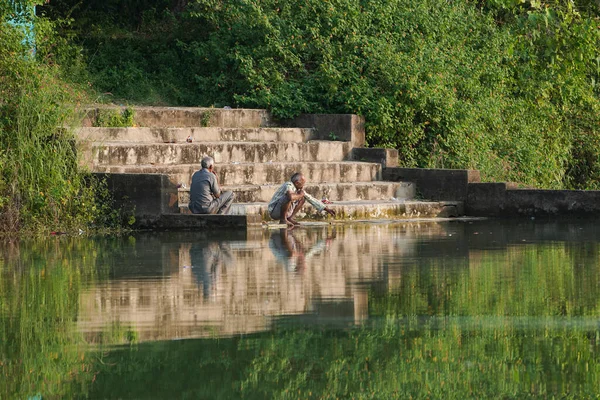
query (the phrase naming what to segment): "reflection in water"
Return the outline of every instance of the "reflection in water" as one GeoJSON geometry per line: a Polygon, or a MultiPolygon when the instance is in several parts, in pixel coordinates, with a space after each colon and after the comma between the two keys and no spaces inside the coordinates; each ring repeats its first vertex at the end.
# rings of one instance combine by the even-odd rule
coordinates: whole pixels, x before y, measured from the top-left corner
{"type": "MultiPolygon", "coordinates": [[[[231,252],[227,243],[211,242],[206,243],[193,243],[189,251],[192,263],[191,268],[198,281],[202,286],[203,297],[207,299],[210,295],[214,285],[222,271],[235,266],[235,262],[231,254],[231,252]]],[[[187,246],[182,243],[182,250],[187,252],[187,246]]],[[[181,267],[186,268],[186,266],[181,267]]]]}
{"type": "Polygon", "coordinates": [[[415,397],[595,397],[600,391],[600,246],[600,231],[594,224],[576,223],[507,222],[375,224],[247,232],[219,238],[203,233],[142,233],[125,238],[79,239],[63,238],[4,247],[0,252],[0,377],[0,398],[24,397],[167,398],[187,396],[195,398],[338,397],[398,398],[415,397]]]}
{"type": "Polygon", "coordinates": [[[302,272],[306,267],[306,262],[311,259],[314,255],[318,254],[330,246],[331,242],[336,236],[336,231],[335,229],[328,233],[326,238],[317,240],[315,243],[306,243],[311,240],[305,237],[299,238],[298,230],[285,228],[271,233],[269,242],[269,246],[273,254],[277,259],[285,268],[289,272],[302,272]]]}

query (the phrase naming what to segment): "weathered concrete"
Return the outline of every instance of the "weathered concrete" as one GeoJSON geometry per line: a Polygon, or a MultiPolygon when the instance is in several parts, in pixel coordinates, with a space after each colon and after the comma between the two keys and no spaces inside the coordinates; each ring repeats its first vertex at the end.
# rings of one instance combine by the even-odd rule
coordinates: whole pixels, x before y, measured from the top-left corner
{"type": "Polygon", "coordinates": [[[178,211],[177,197],[177,187],[171,183],[166,175],[156,174],[109,174],[95,173],[94,176],[100,179],[105,179],[107,184],[107,189],[111,192],[114,199],[114,205],[115,209],[120,209],[127,214],[131,213],[135,218],[134,228],[149,228],[154,226],[164,213],[172,213],[178,211]]]}
{"type": "MultiPolygon", "coordinates": [[[[396,217],[402,218],[463,215],[462,202],[413,202],[416,184],[420,186],[420,195],[437,200],[460,200],[466,197],[466,188],[456,189],[457,185],[465,186],[476,173],[467,171],[467,178],[454,171],[441,172],[437,170],[423,177],[423,170],[398,169],[398,152],[393,149],[365,149],[364,118],[354,115],[302,115],[292,120],[280,121],[284,128],[275,128],[269,113],[264,110],[235,110],[191,108],[134,107],[135,128],[104,128],[90,127],[105,110],[90,109],[85,122],[89,126],[78,131],[79,147],[86,165],[92,170],[123,176],[160,176],[160,187],[167,187],[171,197],[151,204],[141,196],[137,180],[128,184],[126,179],[116,178],[120,184],[115,193],[131,202],[142,205],[137,226],[154,228],[204,226],[213,223],[196,218],[180,220],[173,216],[163,217],[185,207],[188,194],[186,190],[177,191],[173,202],[174,187],[189,187],[192,174],[198,169],[201,158],[207,155],[213,156],[222,189],[236,192],[236,202],[266,204],[280,184],[296,172],[303,172],[308,180],[307,191],[317,198],[326,198],[333,201],[341,219],[396,217]],[[432,185],[426,185],[431,177],[439,180],[432,185]],[[411,179],[400,180],[400,171],[404,174],[411,179]],[[386,176],[395,182],[379,181],[386,176]],[[184,141],[190,136],[191,143],[184,141]],[[179,202],[180,207],[172,208],[179,202]]],[[[235,204],[233,208],[254,209],[246,204],[235,204]]],[[[111,107],[120,113],[125,107],[111,107]]],[[[157,197],[149,191],[151,199],[157,197]]]]}
{"type": "Polygon", "coordinates": [[[108,143],[93,146],[93,164],[98,165],[133,165],[162,164],[198,164],[203,156],[209,155],[213,157],[216,163],[235,162],[248,162],[263,163],[280,161],[341,161],[347,159],[352,147],[349,142],[341,142],[316,141],[307,143],[253,142],[215,142],[171,144],[140,144],[108,143]]]}
{"type": "Polygon", "coordinates": [[[600,191],[560,190],[516,189],[505,183],[471,183],[469,187],[468,198],[466,204],[466,210],[469,215],[478,216],[519,217],[577,217],[596,218],[600,217],[600,191]]]}
{"type": "MultiPolygon", "coordinates": [[[[226,163],[216,164],[215,168],[220,184],[225,186],[232,185],[246,185],[277,184],[288,180],[296,172],[302,172],[309,182],[336,182],[340,183],[359,182],[368,182],[380,180],[382,168],[379,164],[359,162],[299,162],[247,163],[226,163]]],[[[105,165],[95,166],[94,169],[99,172],[116,173],[159,173],[168,175],[172,182],[189,186],[191,182],[191,176],[200,168],[199,164],[179,164],[175,165],[105,165]]]]}
{"type": "Polygon", "coordinates": [[[80,141],[104,142],[167,143],[186,143],[188,136],[195,142],[240,141],[258,141],[267,142],[271,141],[284,142],[305,142],[314,138],[313,130],[308,128],[251,128],[187,127],[183,128],[169,127],[138,127],[118,128],[96,127],[83,127],[74,132],[80,141]]]}
{"type": "MultiPolygon", "coordinates": [[[[335,219],[326,213],[317,213],[315,209],[309,205],[304,207],[298,217],[305,220],[321,220],[325,219],[334,220],[390,219],[438,218],[457,217],[464,215],[464,206],[462,202],[391,201],[350,201],[346,202],[337,202],[328,206],[337,212],[335,219]]],[[[259,214],[265,222],[271,220],[268,214],[267,203],[245,204],[235,204],[231,209],[232,214],[259,214]]],[[[184,208],[182,212],[189,212],[184,208]]]]}
{"type": "Polygon", "coordinates": [[[225,109],[181,107],[133,107],[111,106],[101,106],[94,108],[86,109],[86,115],[82,122],[83,127],[97,126],[97,118],[100,113],[112,110],[120,112],[128,108],[134,109],[134,121],[137,126],[148,127],[225,127],[238,128],[267,127],[272,125],[272,119],[269,111],[258,109],[225,109]]]}
{"type": "Polygon", "coordinates": [[[256,227],[260,227],[262,223],[262,219],[258,214],[236,215],[206,215],[192,214],[170,213],[161,215],[160,219],[157,220],[153,227],[154,229],[175,230],[219,229],[219,230],[232,228],[239,229],[251,228],[256,227]]]}
{"type": "Polygon", "coordinates": [[[480,173],[476,170],[431,169],[411,168],[385,168],[383,171],[383,180],[390,181],[410,181],[416,183],[418,190],[418,194],[423,198],[434,200],[443,200],[466,201],[468,192],[468,183],[480,182],[480,173]]]}
{"type": "MultiPolygon", "coordinates": [[[[375,181],[371,182],[333,183],[306,184],[305,188],[307,192],[317,199],[327,198],[332,201],[363,200],[372,200],[410,199],[414,198],[415,190],[414,184],[407,182],[386,182],[375,181]]],[[[265,202],[269,202],[280,185],[280,183],[275,185],[245,185],[223,186],[222,190],[232,190],[236,196],[236,202],[242,203],[265,202]]],[[[189,189],[179,189],[179,203],[189,203],[189,189]]]]}
{"type": "Polygon", "coordinates": [[[351,155],[351,159],[357,161],[372,162],[376,162],[381,164],[383,168],[389,168],[398,167],[398,152],[396,149],[380,148],[353,148],[351,155]]]}
{"type": "Polygon", "coordinates": [[[322,140],[334,140],[347,141],[351,143],[353,147],[364,147],[365,143],[365,119],[361,116],[350,114],[303,114],[293,119],[288,119],[280,121],[281,126],[292,127],[311,128],[315,128],[315,138],[322,140]]]}

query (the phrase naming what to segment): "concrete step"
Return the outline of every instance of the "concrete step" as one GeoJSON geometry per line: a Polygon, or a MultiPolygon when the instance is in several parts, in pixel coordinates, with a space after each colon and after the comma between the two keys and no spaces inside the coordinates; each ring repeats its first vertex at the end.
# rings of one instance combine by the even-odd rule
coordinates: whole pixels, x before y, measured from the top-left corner
{"type": "MultiPolygon", "coordinates": [[[[318,199],[326,198],[332,201],[369,200],[412,199],[415,195],[415,186],[410,182],[363,182],[341,183],[320,183],[316,184],[308,182],[305,187],[306,191],[314,197],[318,199]]],[[[231,190],[235,193],[236,197],[235,201],[241,203],[269,202],[280,185],[280,183],[275,185],[247,185],[223,186],[222,190],[231,190]]],[[[189,188],[178,190],[178,201],[180,206],[189,202],[189,188]]]]}
{"type": "Polygon", "coordinates": [[[133,110],[135,126],[146,127],[230,127],[238,128],[265,127],[273,125],[270,112],[260,109],[227,109],[180,107],[136,107],[114,106],[101,106],[87,109],[82,125],[86,127],[98,126],[98,116],[114,112],[121,113],[127,109],[133,110]]]}
{"type": "Polygon", "coordinates": [[[106,143],[93,145],[91,151],[91,165],[136,165],[159,164],[199,164],[202,157],[209,155],[213,157],[216,163],[239,162],[255,162],[260,163],[301,161],[305,162],[324,161],[341,161],[350,157],[351,146],[350,142],[314,141],[306,143],[250,142],[207,142],[203,143],[147,144],[106,143]]]}
{"type": "Polygon", "coordinates": [[[195,142],[209,142],[230,141],[247,142],[245,141],[264,142],[274,141],[279,142],[295,142],[300,143],[313,139],[313,129],[305,128],[264,128],[260,127],[250,128],[191,127],[136,127],[118,128],[96,127],[86,127],[76,130],[77,139],[100,143],[109,142],[160,143],[185,143],[189,136],[195,142]]]}
{"type": "MultiPolygon", "coordinates": [[[[308,182],[316,183],[323,182],[337,182],[342,183],[375,181],[381,179],[381,164],[377,163],[342,161],[335,162],[284,162],[262,163],[224,163],[215,165],[220,184],[225,186],[232,185],[242,185],[279,184],[289,179],[294,172],[302,171],[308,182]]],[[[189,188],[191,181],[191,177],[199,168],[199,164],[162,165],[102,165],[94,167],[94,172],[117,173],[156,173],[168,175],[171,181],[176,184],[184,184],[189,188]]]]}
{"type": "MultiPolygon", "coordinates": [[[[464,203],[459,201],[397,201],[338,201],[328,206],[336,211],[336,217],[332,217],[325,213],[317,213],[315,209],[309,205],[305,205],[298,215],[298,219],[309,220],[321,220],[325,219],[346,220],[379,219],[405,219],[428,218],[442,218],[459,217],[464,215],[464,203]]],[[[234,203],[230,209],[231,215],[240,215],[259,214],[264,221],[270,221],[267,208],[268,202],[258,203],[234,203]]],[[[185,205],[181,208],[181,213],[190,213],[185,205]]]]}

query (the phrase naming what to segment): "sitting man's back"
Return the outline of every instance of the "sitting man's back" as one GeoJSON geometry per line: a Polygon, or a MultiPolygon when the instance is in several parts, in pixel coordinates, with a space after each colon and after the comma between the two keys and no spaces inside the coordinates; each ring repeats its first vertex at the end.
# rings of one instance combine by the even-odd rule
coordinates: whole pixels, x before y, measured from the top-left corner
{"type": "Polygon", "coordinates": [[[194,173],[191,184],[189,207],[190,211],[195,214],[227,214],[235,196],[231,191],[221,192],[214,167],[214,160],[210,157],[204,157],[201,162],[202,169],[194,173]]]}

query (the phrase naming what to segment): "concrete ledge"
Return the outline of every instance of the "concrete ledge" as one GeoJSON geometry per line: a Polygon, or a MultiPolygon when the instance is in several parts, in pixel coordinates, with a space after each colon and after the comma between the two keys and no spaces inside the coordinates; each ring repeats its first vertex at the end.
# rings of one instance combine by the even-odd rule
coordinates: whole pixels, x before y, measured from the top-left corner
{"type": "Polygon", "coordinates": [[[159,220],[155,224],[155,229],[174,230],[185,230],[204,229],[208,228],[217,230],[230,229],[244,229],[254,227],[260,227],[262,223],[262,218],[258,214],[240,215],[211,215],[189,214],[170,213],[168,214],[163,214],[159,220]]]}
{"type": "MultiPolygon", "coordinates": [[[[464,207],[463,202],[448,201],[432,202],[410,201],[350,201],[346,202],[336,202],[328,206],[335,210],[337,214],[335,218],[323,212],[319,213],[312,206],[306,206],[298,213],[298,219],[305,221],[315,221],[329,220],[346,221],[376,219],[407,219],[430,218],[447,218],[460,217],[464,215],[464,207]]],[[[231,210],[232,215],[255,215],[265,221],[272,221],[268,213],[268,203],[233,203],[231,210]]],[[[186,205],[182,203],[181,208],[182,215],[190,215],[186,205]]]]}
{"type": "Polygon", "coordinates": [[[227,109],[184,107],[134,107],[102,105],[94,108],[89,108],[85,110],[86,115],[82,122],[82,126],[87,127],[97,126],[97,118],[103,112],[115,111],[120,112],[128,108],[133,110],[135,125],[143,127],[208,127],[237,128],[266,127],[272,125],[271,116],[268,111],[260,109],[227,109]]]}
{"type": "Polygon", "coordinates": [[[468,215],[481,216],[516,217],[530,216],[543,217],[547,216],[558,217],[600,217],[600,191],[562,190],[516,189],[505,183],[471,183],[469,187],[468,199],[465,206],[468,215]]]}
{"type": "Polygon", "coordinates": [[[480,182],[480,173],[476,170],[433,169],[411,168],[384,168],[383,173],[383,179],[389,181],[410,181],[416,184],[418,193],[421,197],[431,200],[464,201],[467,199],[469,183],[480,182]]]}
{"type": "Polygon", "coordinates": [[[353,148],[351,155],[351,160],[357,161],[372,162],[376,162],[381,164],[383,168],[389,168],[398,167],[398,152],[396,149],[380,148],[353,148]]]}
{"type": "Polygon", "coordinates": [[[302,114],[296,118],[281,120],[279,124],[283,127],[314,128],[312,140],[338,140],[351,142],[353,147],[364,147],[365,143],[365,121],[364,117],[352,114],[302,114]]]}
{"type": "Polygon", "coordinates": [[[176,212],[178,208],[177,201],[177,188],[169,179],[167,175],[159,174],[124,174],[94,173],[93,175],[101,180],[105,179],[107,183],[107,189],[112,194],[114,202],[113,206],[117,209],[121,209],[126,213],[131,213],[135,218],[134,228],[152,228],[160,218],[162,214],[176,212]]]}

